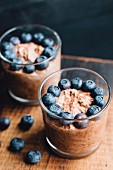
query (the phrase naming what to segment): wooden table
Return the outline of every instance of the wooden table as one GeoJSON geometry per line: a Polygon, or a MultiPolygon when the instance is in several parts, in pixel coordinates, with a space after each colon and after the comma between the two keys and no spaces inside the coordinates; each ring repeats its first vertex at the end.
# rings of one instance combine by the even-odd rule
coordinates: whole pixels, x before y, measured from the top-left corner
{"type": "MultiPolygon", "coordinates": [[[[44,126],[40,106],[25,106],[16,103],[12,101],[6,92],[7,87],[6,82],[3,78],[0,82],[0,110],[1,116],[6,116],[10,118],[11,122],[10,127],[6,130],[0,133],[1,146],[0,149],[0,170],[37,170],[35,169],[42,170],[98,170],[113,170],[113,98],[111,101],[109,109],[109,113],[106,131],[105,132],[105,137],[103,143],[97,151],[91,155],[83,159],[73,160],[66,159],[59,157],[52,152],[45,141],[44,132],[44,126]],[[24,158],[27,152],[32,149],[38,149],[42,155],[42,159],[40,163],[35,165],[28,165],[24,163],[24,158]],[[26,132],[22,132],[18,127],[18,123],[19,123],[22,116],[27,113],[33,115],[35,119],[35,123],[30,130],[26,132]],[[14,137],[22,137],[25,141],[25,148],[19,153],[12,153],[8,151],[8,148],[10,141],[14,137]]],[[[95,70],[106,78],[113,89],[113,61],[109,60],[96,59],[83,57],[63,56],[62,59],[62,68],[69,67],[83,67],[95,70]]]]}

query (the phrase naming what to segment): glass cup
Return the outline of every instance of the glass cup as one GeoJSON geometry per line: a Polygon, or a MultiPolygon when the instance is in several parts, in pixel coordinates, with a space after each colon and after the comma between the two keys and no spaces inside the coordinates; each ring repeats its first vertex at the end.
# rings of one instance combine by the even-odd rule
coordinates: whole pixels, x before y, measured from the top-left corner
{"type": "Polygon", "coordinates": [[[55,72],[48,76],[42,83],[38,92],[39,101],[42,109],[43,117],[45,126],[46,134],[46,138],[47,142],[52,150],[59,155],[63,157],[70,158],[80,158],[88,155],[95,151],[100,145],[102,141],[103,138],[106,125],[108,112],[108,106],[110,102],[111,96],[110,87],[108,83],[105,79],[104,77],[92,70],[91,70],[84,68],[67,68],[55,72]],[[99,87],[103,88],[105,92],[104,99],[105,97],[106,102],[105,106],[96,114],[88,117],[87,118],[77,119],[65,119],[58,116],[54,114],[50,111],[48,109],[44,104],[42,100],[42,96],[46,93],[47,93],[47,90],[50,85],[55,85],[57,86],[60,79],[62,78],[71,80],[76,77],[80,77],[83,81],[89,80],[93,80],[96,84],[99,87]],[[86,122],[87,122],[88,126],[84,127],[83,129],[73,125],[79,125],[86,122]],[[66,124],[62,124],[62,122],[69,122],[66,124]]]}
{"type": "MultiPolygon", "coordinates": [[[[5,33],[2,36],[0,41],[1,45],[1,56],[3,69],[5,73],[6,78],[7,76],[8,91],[11,97],[17,101],[26,104],[38,104],[38,97],[37,92],[39,88],[42,81],[51,73],[60,69],[61,61],[61,40],[58,34],[53,30],[45,26],[41,25],[23,25],[25,26],[21,26],[13,28],[9,30],[5,33]],[[10,60],[5,57],[4,52],[5,54],[7,53],[2,50],[2,44],[5,42],[9,42],[10,39],[11,41],[11,37],[20,37],[22,33],[31,33],[29,34],[33,35],[36,33],[42,33],[44,36],[44,38],[51,39],[55,42],[51,49],[54,47],[54,51],[51,56],[47,57],[47,61],[40,61],[39,63],[29,62],[29,64],[26,60],[26,63],[17,63],[14,59],[10,60]],[[26,66],[29,65],[36,68],[40,68],[40,64],[41,66],[45,64],[45,62],[47,63],[48,61],[48,66],[46,69],[40,70],[42,69],[37,69],[32,73],[30,74],[23,71],[26,66]],[[16,72],[14,69],[13,72],[10,68],[11,64],[17,68],[16,72]],[[17,69],[20,68],[22,69],[17,69]]],[[[39,57],[41,55],[41,51],[43,54],[43,50],[47,47],[42,48],[42,47],[41,43],[37,45],[37,50],[38,48],[40,53],[39,57]]],[[[22,47],[18,49],[21,51],[17,51],[21,54],[22,47]]],[[[22,55],[26,54],[26,50],[25,52],[24,50],[22,55]]],[[[26,56],[29,57],[27,55],[23,57],[25,58],[26,56]]],[[[33,55],[29,53],[28,55],[33,55]]],[[[12,56],[11,54],[8,55],[12,56]]],[[[33,41],[32,39],[31,42],[33,41]]]]}

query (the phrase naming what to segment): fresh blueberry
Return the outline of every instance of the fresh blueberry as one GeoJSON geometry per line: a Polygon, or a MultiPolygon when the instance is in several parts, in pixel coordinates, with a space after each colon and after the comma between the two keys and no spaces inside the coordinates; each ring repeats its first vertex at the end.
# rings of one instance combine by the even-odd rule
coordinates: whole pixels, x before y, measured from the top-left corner
{"type": "Polygon", "coordinates": [[[46,69],[49,65],[49,61],[46,59],[49,59],[45,56],[41,56],[37,58],[36,59],[35,61],[36,65],[35,66],[36,70],[42,70],[46,69]]]}
{"type": "Polygon", "coordinates": [[[3,52],[3,56],[7,59],[9,59],[12,52],[8,50],[6,50],[3,52]]]}
{"type": "Polygon", "coordinates": [[[32,35],[29,33],[22,33],[21,38],[22,42],[27,43],[31,41],[32,39],[32,35]]]}
{"type": "Polygon", "coordinates": [[[7,50],[12,51],[14,50],[14,45],[10,42],[4,42],[2,45],[3,50],[7,50]]]}
{"type": "Polygon", "coordinates": [[[53,46],[54,44],[54,43],[53,39],[49,38],[46,38],[42,40],[41,45],[44,47],[53,46]]]}
{"type": "Polygon", "coordinates": [[[28,152],[25,158],[26,163],[31,164],[35,164],[40,162],[41,158],[41,153],[39,151],[35,150],[32,150],[28,152]]]}
{"type": "Polygon", "coordinates": [[[94,97],[98,95],[100,96],[104,96],[104,89],[103,89],[99,87],[96,87],[92,90],[91,95],[93,97],[94,97]]]}
{"type": "Polygon", "coordinates": [[[21,129],[25,131],[26,131],[30,129],[34,122],[34,120],[33,116],[32,116],[28,114],[27,114],[22,117],[19,125],[20,129],[21,129]]]}
{"type": "Polygon", "coordinates": [[[11,140],[9,149],[14,152],[18,152],[22,150],[24,147],[25,146],[24,141],[22,138],[17,137],[15,138],[14,138],[11,140]]]}
{"type": "Polygon", "coordinates": [[[19,58],[15,58],[11,60],[13,63],[11,63],[9,69],[12,71],[20,71],[18,70],[22,69],[22,65],[18,65],[21,64],[23,64],[22,60],[19,58]]]}
{"type": "Polygon", "coordinates": [[[72,124],[77,128],[80,129],[86,128],[89,124],[89,120],[87,119],[87,115],[83,114],[84,113],[80,113],[76,115],[75,118],[76,119],[78,120],[78,122],[76,121],[72,124]],[[86,120],[81,120],[84,119],[86,120]]]}
{"type": "Polygon", "coordinates": [[[49,87],[47,91],[48,93],[52,93],[54,96],[58,97],[60,95],[61,91],[60,87],[58,86],[53,85],[49,86],[49,87]]]}
{"type": "MultiPolygon", "coordinates": [[[[24,72],[29,74],[34,72],[35,70],[35,66],[33,65],[25,65],[23,69],[24,72]]],[[[29,64],[31,63],[26,63],[29,64]]]]}
{"type": "Polygon", "coordinates": [[[20,44],[20,39],[17,37],[11,37],[10,40],[11,43],[15,45],[20,44]]]}
{"type": "Polygon", "coordinates": [[[94,100],[94,104],[100,106],[101,107],[105,106],[106,102],[103,96],[96,96],[94,100]]]}
{"type": "Polygon", "coordinates": [[[34,40],[35,43],[40,44],[43,39],[44,39],[44,35],[42,33],[38,32],[39,33],[35,33],[33,36],[34,40]]]}
{"type": "Polygon", "coordinates": [[[99,106],[95,105],[91,105],[88,109],[86,114],[88,117],[94,115],[98,113],[101,109],[99,106]]]}
{"type": "Polygon", "coordinates": [[[12,59],[17,58],[17,57],[16,53],[12,52],[8,50],[6,50],[6,52],[5,50],[3,54],[5,58],[11,61],[12,59]]]}
{"type": "Polygon", "coordinates": [[[71,85],[70,81],[67,79],[61,79],[58,84],[58,86],[59,86],[61,90],[69,89],[71,85]]]}
{"type": "Polygon", "coordinates": [[[68,125],[73,123],[74,122],[70,120],[72,119],[74,119],[74,115],[72,113],[66,112],[62,112],[60,113],[60,117],[64,118],[62,119],[60,119],[60,123],[63,125],[68,125]],[[69,120],[65,120],[65,119],[69,119],[69,120]]]}
{"type": "Polygon", "coordinates": [[[50,93],[46,93],[42,98],[43,103],[47,106],[52,104],[56,103],[56,97],[54,96],[50,93]]]}
{"type": "Polygon", "coordinates": [[[7,50],[3,52],[3,56],[7,59],[10,60],[11,57],[10,57],[12,53],[11,51],[7,50]]]}
{"type": "Polygon", "coordinates": [[[48,57],[49,58],[55,54],[56,50],[56,48],[52,47],[46,47],[42,53],[42,55],[44,55],[48,57]]]}
{"type": "Polygon", "coordinates": [[[62,113],[62,108],[57,104],[52,104],[48,106],[48,110],[51,111],[51,112],[57,114],[55,115],[60,115],[61,111],[62,113]]]}
{"type": "Polygon", "coordinates": [[[5,130],[9,127],[10,123],[10,119],[6,117],[2,117],[1,119],[0,117],[0,128],[1,132],[3,130],[5,130]]]}
{"type": "Polygon", "coordinates": [[[71,87],[78,90],[81,89],[82,85],[82,83],[83,83],[81,78],[77,77],[71,80],[71,87]]]}
{"type": "Polygon", "coordinates": [[[92,80],[85,80],[87,81],[83,82],[82,89],[83,91],[87,92],[91,92],[96,86],[95,82],[92,80]]]}

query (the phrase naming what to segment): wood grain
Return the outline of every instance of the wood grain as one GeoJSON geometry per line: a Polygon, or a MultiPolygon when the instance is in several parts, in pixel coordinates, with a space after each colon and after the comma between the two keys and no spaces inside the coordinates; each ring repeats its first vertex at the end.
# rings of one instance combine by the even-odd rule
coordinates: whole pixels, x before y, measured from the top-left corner
{"type": "MultiPolygon", "coordinates": [[[[37,170],[35,169],[44,170],[76,170],[74,169],[81,170],[113,170],[113,130],[113,113],[112,115],[113,109],[113,98],[111,101],[109,108],[109,113],[107,125],[103,142],[99,149],[91,155],[83,159],[73,160],[66,159],[59,157],[52,152],[45,141],[44,125],[43,122],[40,106],[24,106],[15,102],[11,100],[7,93],[7,85],[5,79],[1,79],[0,82],[0,109],[1,117],[6,116],[10,118],[11,122],[10,127],[6,130],[0,133],[0,141],[2,142],[0,148],[0,170],[37,170]],[[24,158],[27,152],[32,149],[38,149],[42,155],[42,159],[40,163],[36,165],[28,165],[24,163],[24,158]],[[33,115],[35,119],[35,123],[30,130],[26,132],[22,132],[18,127],[18,123],[19,123],[22,116],[27,113],[33,115]],[[10,141],[14,137],[22,137],[25,141],[25,148],[19,153],[13,153],[9,152],[8,148],[10,141]]],[[[64,56],[62,59],[62,68],[69,67],[83,67],[92,69],[98,72],[104,76],[107,80],[113,90],[113,81],[112,77],[113,73],[113,61],[107,60],[95,59],[91,59],[83,57],[78,57],[64,56]]]]}

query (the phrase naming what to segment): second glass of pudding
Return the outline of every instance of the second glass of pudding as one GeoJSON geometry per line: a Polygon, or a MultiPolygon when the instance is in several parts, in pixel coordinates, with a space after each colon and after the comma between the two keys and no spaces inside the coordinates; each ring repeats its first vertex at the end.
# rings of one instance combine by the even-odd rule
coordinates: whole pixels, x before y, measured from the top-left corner
{"type": "Polygon", "coordinates": [[[61,40],[58,34],[53,30],[45,26],[41,25],[24,25],[26,26],[21,26],[13,28],[4,33],[0,40],[1,46],[1,52],[2,66],[5,73],[6,79],[7,77],[8,90],[11,97],[17,101],[21,102],[25,104],[38,104],[38,97],[37,93],[41,83],[49,74],[60,69],[61,61],[61,40]]]}
{"type": "Polygon", "coordinates": [[[46,133],[46,138],[47,142],[52,150],[59,155],[68,158],[80,158],[88,155],[95,151],[100,145],[104,136],[104,133],[106,125],[108,112],[108,106],[110,102],[111,96],[110,88],[108,82],[99,74],[92,70],[84,68],[68,68],[66,69],[60,70],[50,75],[42,82],[38,95],[42,110],[45,127],[46,133]]]}

